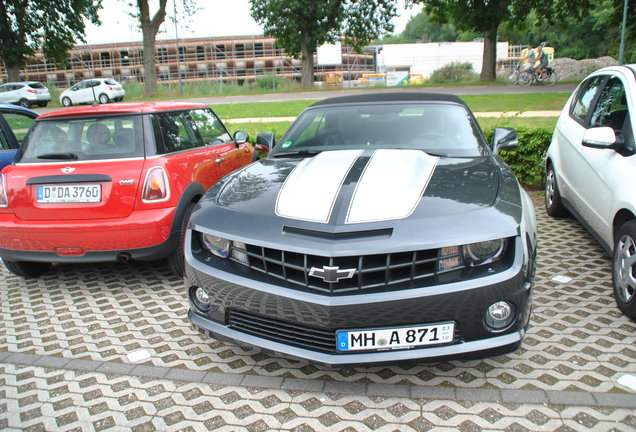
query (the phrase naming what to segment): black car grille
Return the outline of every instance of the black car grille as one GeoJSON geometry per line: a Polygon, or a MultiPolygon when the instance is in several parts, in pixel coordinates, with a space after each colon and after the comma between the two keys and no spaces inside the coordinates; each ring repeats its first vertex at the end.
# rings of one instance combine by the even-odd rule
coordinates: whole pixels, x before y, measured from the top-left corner
{"type": "Polygon", "coordinates": [[[229,327],[251,335],[286,344],[311,350],[328,353],[334,353],[336,344],[335,331],[314,328],[294,323],[287,322],[236,310],[229,310],[228,323],[229,327]]]}
{"type": "MultiPolygon", "coordinates": [[[[230,309],[228,313],[228,326],[233,329],[258,337],[292,346],[319,352],[332,354],[337,353],[336,346],[336,331],[308,326],[272,318],[234,309],[230,309]]],[[[460,339],[460,333],[456,323],[453,343],[457,343],[460,339]]]]}
{"type": "MultiPolygon", "coordinates": [[[[438,272],[439,249],[370,255],[339,257],[327,257],[316,255],[298,253],[252,245],[245,245],[233,243],[231,259],[252,269],[278,279],[285,281],[293,287],[334,294],[351,294],[362,291],[367,292],[407,288],[416,282],[418,287],[440,283],[437,279],[443,272],[438,272]],[[322,278],[309,275],[312,268],[323,270],[325,266],[336,267],[342,272],[351,269],[356,270],[352,277],[345,277],[336,281],[326,281],[322,278]]],[[[452,258],[454,255],[448,255],[443,258],[452,258]]],[[[462,261],[457,252],[458,261],[462,261]]]]}

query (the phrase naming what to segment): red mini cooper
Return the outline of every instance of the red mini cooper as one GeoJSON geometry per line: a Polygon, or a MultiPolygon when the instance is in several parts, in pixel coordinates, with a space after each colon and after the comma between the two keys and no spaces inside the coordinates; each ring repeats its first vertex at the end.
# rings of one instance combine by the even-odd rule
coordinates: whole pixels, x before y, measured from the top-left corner
{"type": "Polygon", "coordinates": [[[9,271],[22,277],[36,277],[48,270],[52,263],[82,263],[137,260],[153,260],[167,257],[171,269],[180,276],[183,272],[183,237],[192,208],[208,188],[223,176],[251,162],[254,153],[245,132],[237,132],[233,138],[223,124],[207,105],[176,102],[145,102],[71,108],[41,115],[29,133],[13,164],[6,167],[0,175],[0,256],[9,271]]]}

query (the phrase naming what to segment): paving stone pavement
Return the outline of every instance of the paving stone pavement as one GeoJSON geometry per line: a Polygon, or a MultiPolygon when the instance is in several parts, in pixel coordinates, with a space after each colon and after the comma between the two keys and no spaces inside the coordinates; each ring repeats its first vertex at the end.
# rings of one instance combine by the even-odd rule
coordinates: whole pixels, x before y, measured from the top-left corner
{"type": "Polygon", "coordinates": [[[636,323],[621,315],[612,298],[610,262],[603,250],[574,219],[553,220],[546,216],[535,193],[540,234],[539,253],[531,327],[520,350],[511,354],[482,360],[385,367],[334,369],[303,361],[281,358],[254,348],[245,348],[203,337],[189,327],[186,317],[188,307],[182,280],[171,275],[164,262],[90,265],[60,265],[38,280],[22,280],[1,269],[0,294],[0,430],[244,430],[255,431],[282,430],[380,430],[511,430],[596,430],[636,431],[636,395],[616,382],[626,374],[636,375],[636,323]],[[140,349],[148,350],[151,359],[133,364],[126,355],[140,349]],[[573,280],[563,283],[551,280],[557,274],[573,280]]]}

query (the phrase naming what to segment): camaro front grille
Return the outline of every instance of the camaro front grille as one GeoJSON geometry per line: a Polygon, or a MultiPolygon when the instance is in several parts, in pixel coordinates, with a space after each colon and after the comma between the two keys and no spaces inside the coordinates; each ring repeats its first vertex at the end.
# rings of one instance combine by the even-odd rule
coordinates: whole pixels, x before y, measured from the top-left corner
{"type": "Polygon", "coordinates": [[[334,353],[336,345],[335,331],[320,329],[266,317],[233,309],[229,311],[228,320],[229,327],[251,335],[286,344],[306,349],[328,353],[334,353]]]}
{"type": "Polygon", "coordinates": [[[254,270],[285,281],[293,286],[333,294],[351,294],[357,292],[381,291],[387,289],[407,288],[416,282],[418,286],[432,285],[440,282],[437,278],[445,276],[438,272],[439,249],[435,249],[383,254],[341,257],[327,257],[316,255],[298,253],[252,245],[239,248],[235,243],[232,247],[232,260],[245,265],[245,255],[247,259],[247,266],[254,270]],[[338,275],[332,274],[328,277],[324,277],[324,268],[338,268],[338,275]],[[355,270],[350,278],[346,270],[355,270]],[[310,275],[313,267],[318,276],[310,275]]]}
{"type": "MultiPolygon", "coordinates": [[[[336,331],[322,328],[311,327],[306,325],[285,321],[231,308],[228,312],[227,324],[230,328],[258,337],[292,346],[319,352],[332,354],[337,352],[336,347],[336,331]]],[[[455,331],[452,343],[456,343],[460,341],[460,336],[459,327],[455,324],[455,331]]]]}

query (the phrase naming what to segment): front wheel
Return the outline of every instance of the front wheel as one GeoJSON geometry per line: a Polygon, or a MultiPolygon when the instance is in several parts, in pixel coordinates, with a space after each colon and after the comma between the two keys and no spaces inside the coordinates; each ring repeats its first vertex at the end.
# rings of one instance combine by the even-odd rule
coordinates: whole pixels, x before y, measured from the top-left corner
{"type": "Polygon", "coordinates": [[[191,203],[186,210],[183,216],[178,234],[178,242],[176,247],[172,254],[167,258],[170,270],[176,275],[182,277],[185,272],[185,259],[184,255],[185,237],[186,232],[190,218],[196,203],[191,203]]]}
{"type": "Polygon", "coordinates": [[[70,98],[68,97],[64,97],[61,102],[63,106],[68,107],[72,106],[72,102],[70,98]]]}
{"type": "Polygon", "coordinates": [[[47,262],[35,262],[13,261],[3,260],[5,266],[9,271],[15,275],[20,276],[26,278],[34,278],[39,276],[46,272],[51,266],[51,263],[47,262]]]}
{"type": "Polygon", "coordinates": [[[109,103],[110,99],[109,99],[108,95],[104,94],[100,94],[98,99],[101,104],[105,104],[109,103]]]}
{"type": "Polygon", "coordinates": [[[631,318],[636,319],[636,221],[632,220],[623,224],[619,231],[615,241],[613,254],[612,269],[612,275],[614,296],[618,307],[623,313],[631,318]]]}
{"type": "Polygon", "coordinates": [[[529,86],[534,80],[534,78],[531,72],[526,72],[524,73],[523,73],[520,80],[521,84],[525,86],[529,86]]]}
{"type": "Polygon", "coordinates": [[[556,174],[552,165],[551,164],[547,166],[546,174],[545,197],[545,207],[548,214],[553,217],[564,217],[570,214],[563,204],[562,201],[557,183],[556,174]]]}
{"type": "Polygon", "coordinates": [[[19,101],[19,105],[25,108],[30,108],[31,106],[31,102],[26,99],[22,99],[19,101]]]}
{"type": "Polygon", "coordinates": [[[519,83],[519,72],[518,70],[514,70],[506,79],[506,84],[509,85],[518,85],[519,83]]]}

